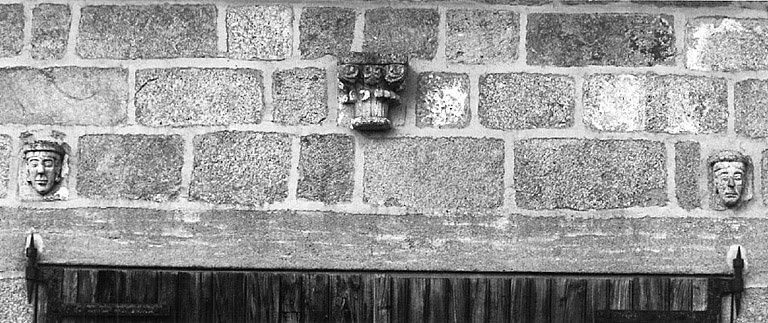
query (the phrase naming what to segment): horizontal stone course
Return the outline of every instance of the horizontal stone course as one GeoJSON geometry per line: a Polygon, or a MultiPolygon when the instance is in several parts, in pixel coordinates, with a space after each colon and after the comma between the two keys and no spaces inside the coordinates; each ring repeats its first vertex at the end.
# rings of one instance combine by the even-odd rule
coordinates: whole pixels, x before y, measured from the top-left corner
{"type": "Polygon", "coordinates": [[[743,19],[719,17],[698,17],[688,20],[686,32],[686,67],[693,70],[712,71],[740,71],[763,70],[768,69],[768,53],[765,49],[765,42],[768,37],[768,19],[743,19]]]}
{"type": "Polygon", "coordinates": [[[435,58],[438,42],[438,28],[440,17],[437,9],[422,9],[378,8],[365,11],[365,24],[363,48],[363,52],[405,52],[412,58],[427,59],[435,58]]]}
{"type": "Polygon", "coordinates": [[[194,160],[189,199],[216,204],[258,205],[284,200],[288,193],[288,178],[291,156],[291,136],[287,134],[234,131],[222,131],[194,136],[194,160]]]}
{"type": "Polygon", "coordinates": [[[526,209],[573,209],[577,210],[602,209],[655,206],[664,206],[667,200],[666,191],[666,150],[663,143],[644,140],[592,140],[586,139],[539,138],[519,141],[515,143],[514,155],[515,193],[517,206],[526,209]]]}
{"type": "Polygon", "coordinates": [[[262,71],[251,69],[203,68],[140,69],[136,73],[136,92],[135,97],[136,119],[139,124],[156,127],[167,126],[179,127],[201,125],[221,125],[259,123],[264,106],[263,97],[263,80],[262,71]]]}
{"type": "Polygon", "coordinates": [[[175,200],[181,192],[181,170],[183,163],[183,139],[177,135],[105,135],[87,135],[79,138],[77,189],[79,196],[97,199],[133,199],[160,202],[175,200]]]}
{"type": "Polygon", "coordinates": [[[364,201],[369,204],[385,206],[401,206],[411,208],[496,208],[503,204],[504,146],[503,141],[498,139],[479,138],[451,137],[449,138],[397,138],[373,140],[364,144],[364,201]]]}
{"type": "Polygon", "coordinates": [[[2,4],[0,7],[0,57],[7,57],[16,56],[20,54],[23,48],[25,19],[24,16],[24,9],[22,4],[2,4]]]}
{"type": "Polygon", "coordinates": [[[749,275],[767,274],[768,250],[764,242],[768,224],[764,219],[745,217],[666,217],[655,211],[631,216],[620,212],[610,213],[603,217],[582,217],[554,212],[547,216],[478,211],[443,215],[411,213],[407,215],[370,214],[280,210],[267,211],[259,210],[165,210],[134,208],[88,208],[66,209],[0,208],[0,268],[23,271],[24,259],[22,252],[27,228],[34,227],[45,244],[43,262],[92,265],[232,268],[339,269],[523,272],[705,274],[724,274],[732,272],[724,260],[730,245],[740,244],[747,250],[749,275]]]}
{"type": "Polygon", "coordinates": [[[520,73],[509,73],[507,74],[486,74],[480,76],[478,116],[481,124],[487,128],[508,130],[519,129],[552,128],[563,128],[572,126],[575,101],[575,89],[574,80],[568,76],[544,74],[520,73]]]}
{"type": "Polygon", "coordinates": [[[217,49],[217,37],[216,30],[217,10],[214,5],[189,5],[165,4],[163,5],[118,5],[86,6],[82,8],[76,51],[80,57],[90,59],[102,58],[117,59],[152,59],[190,57],[196,58],[220,56],[217,49]]]}
{"type": "Polygon", "coordinates": [[[519,14],[513,11],[501,10],[484,10],[460,9],[460,10],[447,10],[446,45],[445,54],[448,61],[455,63],[478,64],[513,62],[518,58],[519,29],[519,14]]]}
{"type": "Polygon", "coordinates": [[[734,86],[735,127],[735,131],[740,135],[755,138],[761,138],[768,137],[768,80],[749,79],[743,81],[737,82],[734,86]]]}
{"type": "Polygon", "coordinates": [[[112,126],[125,123],[127,117],[128,85],[128,70],[117,68],[62,67],[39,69],[18,67],[0,69],[0,124],[23,124],[92,125],[112,126]]]}
{"type": "Polygon", "coordinates": [[[674,65],[676,52],[675,47],[674,18],[670,15],[628,14],[616,14],[612,13],[596,14],[533,13],[528,15],[527,32],[527,64],[534,65],[574,66],[600,65],[621,66],[641,66],[674,65]]]}
{"type": "Polygon", "coordinates": [[[297,197],[327,203],[350,201],[352,196],[354,185],[354,172],[355,148],[354,137],[340,134],[317,135],[302,136],[301,141],[301,151],[298,171],[299,177],[297,192],[297,197]]]}
{"type": "Polygon", "coordinates": [[[595,74],[587,77],[584,83],[584,123],[590,128],[601,131],[619,131],[623,132],[642,131],[671,133],[675,134],[682,133],[701,134],[726,132],[728,111],[726,79],[681,75],[665,75],[647,74],[641,75],[619,74],[595,74]]]}
{"type": "Polygon", "coordinates": [[[65,4],[41,4],[34,7],[32,21],[32,27],[31,54],[34,59],[60,59],[64,57],[68,41],[71,19],[71,14],[69,5],[65,4]]]}
{"type": "Polygon", "coordinates": [[[252,60],[281,60],[292,56],[292,49],[293,11],[291,7],[283,5],[262,5],[252,6],[228,6],[226,15],[227,33],[227,49],[229,57],[237,59],[252,60]]]}

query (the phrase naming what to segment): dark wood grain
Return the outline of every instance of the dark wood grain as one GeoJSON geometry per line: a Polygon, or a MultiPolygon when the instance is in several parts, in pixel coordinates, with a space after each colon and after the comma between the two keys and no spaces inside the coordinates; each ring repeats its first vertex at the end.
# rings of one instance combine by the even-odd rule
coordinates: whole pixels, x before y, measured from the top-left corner
{"type": "Polygon", "coordinates": [[[485,323],[487,319],[487,304],[488,280],[485,278],[472,278],[470,281],[470,322],[475,323],[485,323]]]}
{"type": "Polygon", "coordinates": [[[632,301],[632,279],[626,278],[628,279],[611,279],[609,282],[609,309],[614,310],[631,310],[633,302],[632,301]]]}
{"type": "Polygon", "coordinates": [[[376,323],[390,323],[391,319],[392,305],[391,303],[392,299],[392,277],[384,274],[372,275],[373,281],[373,301],[374,305],[373,322],[376,323]]]}
{"type": "Polygon", "coordinates": [[[176,307],[179,309],[176,314],[175,321],[181,323],[200,323],[201,302],[200,292],[202,288],[201,283],[201,272],[179,272],[177,276],[177,289],[178,287],[176,307]]]}
{"type": "Polygon", "coordinates": [[[410,289],[409,298],[409,309],[408,322],[425,322],[425,298],[427,295],[427,278],[412,278],[409,285],[410,289]]]}
{"type": "Polygon", "coordinates": [[[585,309],[587,294],[587,281],[582,279],[567,279],[566,284],[566,296],[565,319],[562,321],[569,323],[583,323],[588,322],[586,319],[586,309],[585,309]]]}
{"type": "Polygon", "coordinates": [[[692,279],[692,309],[695,311],[701,311],[706,310],[707,306],[707,298],[708,284],[707,279],[697,279],[692,279]]]}
{"type": "Polygon", "coordinates": [[[510,301],[510,286],[509,279],[495,277],[488,280],[488,300],[487,314],[489,323],[505,323],[510,321],[510,315],[511,309],[509,301],[510,301]]]}
{"type": "Polygon", "coordinates": [[[302,290],[302,278],[299,274],[293,273],[280,274],[280,323],[298,323],[302,322],[301,314],[303,309],[302,290]]]}
{"type": "Polygon", "coordinates": [[[392,277],[391,307],[391,320],[393,323],[398,322],[408,322],[410,303],[410,282],[408,278],[404,277],[392,277]]]}
{"type": "Polygon", "coordinates": [[[449,296],[449,303],[448,305],[449,309],[448,322],[453,323],[464,323],[470,321],[470,302],[469,298],[470,282],[468,278],[452,278],[448,280],[449,296]]]}
{"type": "Polygon", "coordinates": [[[325,323],[330,321],[330,296],[329,275],[325,274],[318,274],[312,273],[307,275],[303,281],[304,305],[304,322],[311,323],[325,323]]]}
{"type": "Polygon", "coordinates": [[[448,322],[448,315],[449,311],[448,304],[449,304],[447,291],[448,281],[446,278],[433,278],[428,280],[428,287],[427,303],[425,307],[426,315],[426,322],[443,323],[448,322]]]}
{"type": "Polygon", "coordinates": [[[687,278],[674,278],[670,280],[670,287],[671,291],[670,298],[670,310],[675,311],[688,311],[692,310],[692,280],[687,278]]]}
{"type": "Polygon", "coordinates": [[[533,282],[533,285],[531,289],[531,294],[530,298],[533,303],[530,309],[531,311],[529,316],[534,319],[530,322],[539,323],[549,323],[551,316],[551,299],[549,295],[551,288],[552,283],[553,285],[552,279],[544,278],[532,278],[533,282]]]}

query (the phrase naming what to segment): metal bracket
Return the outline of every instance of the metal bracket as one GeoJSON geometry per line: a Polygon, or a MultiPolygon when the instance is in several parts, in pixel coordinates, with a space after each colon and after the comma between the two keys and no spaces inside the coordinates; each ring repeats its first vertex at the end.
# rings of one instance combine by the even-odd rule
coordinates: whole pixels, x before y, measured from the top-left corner
{"type": "Polygon", "coordinates": [[[25,271],[26,287],[28,304],[32,304],[34,298],[37,294],[37,285],[40,281],[39,276],[39,269],[37,265],[38,259],[38,251],[35,245],[34,236],[34,232],[31,232],[25,248],[25,255],[27,259],[25,271]]]}

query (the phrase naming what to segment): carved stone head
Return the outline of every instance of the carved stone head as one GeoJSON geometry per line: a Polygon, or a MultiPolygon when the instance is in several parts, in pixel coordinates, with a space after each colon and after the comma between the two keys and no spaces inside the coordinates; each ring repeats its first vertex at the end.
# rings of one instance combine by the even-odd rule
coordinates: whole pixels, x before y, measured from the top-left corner
{"type": "MultiPolygon", "coordinates": [[[[28,132],[24,132],[21,137],[23,142],[22,151],[23,164],[22,167],[22,176],[30,188],[45,200],[66,199],[66,194],[59,193],[68,170],[67,166],[69,146],[62,141],[61,138],[49,137],[40,137],[28,132]]],[[[63,134],[55,132],[53,133],[59,137],[63,137],[63,134]]]]}
{"type": "Polygon", "coordinates": [[[728,150],[723,150],[713,155],[708,159],[711,196],[711,201],[710,205],[713,209],[720,210],[724,210],[730,208],[736,208],[749,201],[752,197],[752,163],[750,158],[739,152],[728,150]]]}

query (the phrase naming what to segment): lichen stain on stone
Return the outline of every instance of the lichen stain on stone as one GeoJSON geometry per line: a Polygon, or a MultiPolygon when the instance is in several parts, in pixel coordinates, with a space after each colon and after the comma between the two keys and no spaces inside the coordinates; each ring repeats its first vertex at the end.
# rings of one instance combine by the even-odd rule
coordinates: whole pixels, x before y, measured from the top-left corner
{"type": "Polygon", "coordinates": [[[612,82],[605,78],[598,79],[599,85],[589,88],[588,92],[594,92],[589,101],[585,103],[584,122],[597,130],[614,131],[641,131],[645,129],[646,111],[644,104],[648,91],[644,85],[646,76],[628,75],[619,75],[612,82]]]}
{"type": "Polygon", "coordinates": [[[429,120],[431,120],[431,124],[436,127],[441,127],[463,123],[466,107],[466,103],[468,96],[463,87],[459,79],[455,79],[438,90],[426,93],[423,99],[424,106],[428,109],[429,113],[422,118],[422,123],[430,123],[429,120]]]}
{"type": "MultiPolygon", "coordinates": [[[[733,63],[728,61],[728,56],[733,55],[738,56],[746,53],[739,53],[744,45],[737,40],[732,42],[727,40],[744,38],[744,42],[748,41],[745,36],[731,35],[727,35],[749,32],[751,31],[737,20],[725,18],[719,21],[716,20],[710,23],[703,23],[695,27],[692,33],[690,42],[686,52],[686,63],[688,68],[699,70],[729,70],[734,68],[733,63]]],[[[763,31],[761,26],[755,26],[753,32],[762,34],[763,31]]]]}

